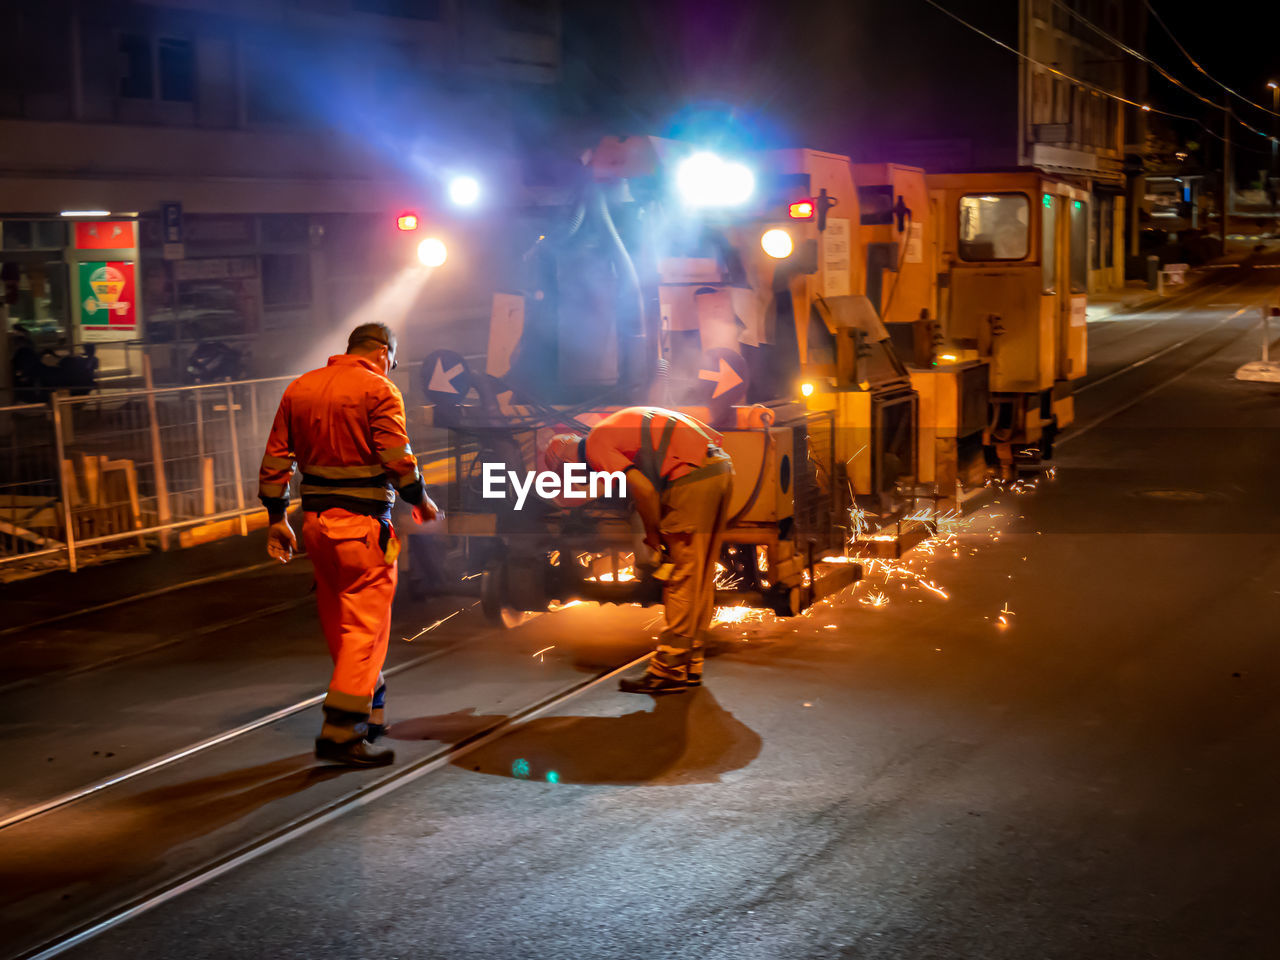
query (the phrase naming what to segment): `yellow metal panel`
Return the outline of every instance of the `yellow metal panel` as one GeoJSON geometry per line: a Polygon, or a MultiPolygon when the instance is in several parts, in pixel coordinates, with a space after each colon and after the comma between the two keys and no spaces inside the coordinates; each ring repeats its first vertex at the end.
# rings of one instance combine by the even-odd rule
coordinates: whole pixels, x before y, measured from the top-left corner
{"type": "Polygon", "coordinates": [[[818,392],[805,400],[808,409],[816,411],[831,410],[835,411],[834,454],[836,462],[845,465],[848,478],[856,494],[872,493],[871,410],[871,393],[858,391],[818,392]]]}
{"type": "Polygon", "coordinates": [[[1070,296],[1070,310],[1062,331],[1059,361],[1058,379],[1073,380],[1083,377],[1087,371],[1087,321],[1086,317],[1087,295],[1080,294],[1070,296]]]}
{"type": "Polygon", "coordinates": [[[891,186],[895,205],[899,196],[912,214],[900,232],[896,223],[860,226],[863,257],[868,243],[899,243],[897,270],[883,272],[881,302],[882,318],[886,323],[915,322],[925,313],[932,312],[937,268],[933,254],[935,225],[930,216],[930,202],[923,169],[894,164],[855,164],[854,175],[858,186],[891,186]]]}
{"type": "Polygon", "coordinates": [[[940,378],[931,371],[913,370],[910,374],[912,386],[918,394],[917,471],[919,481],[923,483],[933,483],[936,474],[935,449],[934,439],[936,432],[934,425],[937,418],[937,406],[940,378]]]}
{"type": "Polygon", "coordinates": [[[1063,428],[1074,422],[1074,396],[1065,396],[1054,401],[1053,407],[1058,427],[1063,428]]]}
{"type": "Polygon", "coordinates": [[[768,432],[728,430],[723,432],[722,448],[733,459],[735,476],[728,514],[734,518],[746,508],[738,523],[775,523],[792,515],[794,511],[794,485],[795,465],[790,462],[794,447],[794,432],[789,428],[775,428],[768,432]]]}

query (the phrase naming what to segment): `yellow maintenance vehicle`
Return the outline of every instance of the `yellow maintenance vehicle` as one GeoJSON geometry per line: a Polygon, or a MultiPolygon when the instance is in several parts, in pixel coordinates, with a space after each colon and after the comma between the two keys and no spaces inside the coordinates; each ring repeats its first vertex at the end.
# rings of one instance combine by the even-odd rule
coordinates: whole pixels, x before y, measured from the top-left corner
{"type": "Polygon", "coordinates": [[[1072,384],[1086,373],[1087,353],[1086,317],[1088,252],[1088,192],[1032,170],[1007,173],[948,174],[927,177],[931,211],[938,237],[937,329],[930,334],[934,361],[957,364],[971,358],[988,363],[991,406],[984,439],[1008,477],[1021,465],[1034,465],[1051,455],[1054,436],[1074,419],[1072,384]]]}
{"type": "MultiPolygon", "coordinates": [[[[965,296],[940,296],[941,265],[954,249],[975,256],[981,224],[940,214],[950,198],[917,168],[853,164],[846,157],[803,148],[732,159],[651,137],[607,138],[588,156],[575,189],[550,207],[532,236],[521,279],[494,296],[485,367],[474,370],[459,354],[439,350],[424,359],[422,377],[430,423],[450,429],[448,537],[464,539],[472,566],[483,568],[481,598],[494,618],[574,599],[656,602],[657,584],[636,572],[637,534],[622,503],[602,500],[569,511],[534,497],[519,505],[485,487],[486,471],[537,471],[546,439],[567,427],[584,433],[605,414],[633,403],[683,410],[719,429],[737,471],[724,552],[723,600],[793,614],[857,577],[856,556],[895,554],[930,533],[931,517],[985,482],[984,443],[1004,436],[987,393],[997,387],[991,364],[1007,361],[1004,345],[966,335],[972,289],[960,280],[965,296]]],[[[1002,195],[1021,190],[1020,175],[999,175],[1002,195]]],[[[1024,209],[1026,228],[1040,221],[1024,209]]]]}

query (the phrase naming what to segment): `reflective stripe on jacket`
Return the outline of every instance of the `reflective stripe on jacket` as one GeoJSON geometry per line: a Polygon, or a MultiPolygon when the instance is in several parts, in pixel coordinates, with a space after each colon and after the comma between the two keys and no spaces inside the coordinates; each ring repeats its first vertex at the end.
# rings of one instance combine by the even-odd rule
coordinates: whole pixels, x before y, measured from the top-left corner
{"type": "Polygon", "coordinates": [[[272,514],[283,513],[289,503],[289,483],[296,464],[300,469],[303,510],[316,511],[337,507],[370,516],[388,516],[397,491],[406,502],[420,504],[424,494],[420,473],[407,436],[403,399],[398,389],[365,358],[347,354],[330,357],[327,366],[305,374],[290,384],[280,402],[266,446],[260,471],[259,498],[272,514]]]}

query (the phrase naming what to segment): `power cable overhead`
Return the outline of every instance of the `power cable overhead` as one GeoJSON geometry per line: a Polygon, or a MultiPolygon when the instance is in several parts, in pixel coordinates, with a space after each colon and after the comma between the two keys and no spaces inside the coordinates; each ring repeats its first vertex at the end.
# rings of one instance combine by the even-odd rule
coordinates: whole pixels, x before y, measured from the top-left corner
{"type": "Polygon", "coordinates": [[[1179,50],[1196,69],[1207,78],[1235,97],[1255,108],[1274,117],[1280,117],[1280,113],[1251,100],[1210,74],[1187,50],[1178,40],[1156,10],[1150,0],[1145,0],[1145,4],[1148,10],[1179,50]]]}
{"type": "MultiPolygon", "coordinates": [[[[1230,107],[1204,96],[1173,75],[1161,65],[1143,53],[1131,47],[1072,8],[1062,0],[1050,0],[1053,4],[1127,54],[1149,66],[1165,79],[1197,100],[1219,111],[1228,112],[1230,107]]],[[[1270,139],[1268,134],[1250,125],[1232,112],[1232,120],[1257,135],[1270,139]]]]}
{"type": "MultiPolygon", "coordinates": [[[[1034,58],[972,24],[934,0],[923,1],[958,23],[1025,61],[1035,65],[1080,87],[1143,111],[1189,122],[1198,126],[1210,137],[1225,142],[1225,138],[1213,131],[1198,118],[1161,109],[1129,99],[1088,81],[1084,80],[1034,58]]],[[[1239,149],[1261,154],[1266,152],[1242,145],[1237,145],[1239,149]]]]}

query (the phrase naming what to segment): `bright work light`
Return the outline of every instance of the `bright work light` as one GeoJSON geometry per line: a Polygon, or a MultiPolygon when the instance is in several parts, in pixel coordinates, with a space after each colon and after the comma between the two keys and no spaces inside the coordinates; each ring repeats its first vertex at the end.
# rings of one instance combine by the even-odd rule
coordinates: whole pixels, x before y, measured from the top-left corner
{"type": "Polygon", "coordinates": [[[460,207],[468,207],[473,206],[478,202],[480,195],[480,184],[476,179],[470,176],[457,176],[452,179],[448,186],[448,191],[451,202],[460,207]]]}
{"type": "Polygon", "coordinates": [[[418,259],[426,267],[438,267],[444,264],[447,259],[447,248],[443,241],[437,238],[427,238],[420,243],[417,250],[418,259]]]}
{"type": "Polygon", "coordinates": [[[681,197],[689,206],[702,207],[721,207],[736,206],[746,202],[754,192],[755,178],[751,170],[742,163],[727,161],[713,153],[701,152],[688,157],[679,164],[676,171],[676,186],[681,197]]]}
{"type": "Polygon", "coordinates": [[[793,242],[789,233],[785,229],[775,228],[766,231],[761,238],[761,247],[768,256],[777,259],[783,259],[790,256],[793,251],[793,242]]]}

